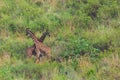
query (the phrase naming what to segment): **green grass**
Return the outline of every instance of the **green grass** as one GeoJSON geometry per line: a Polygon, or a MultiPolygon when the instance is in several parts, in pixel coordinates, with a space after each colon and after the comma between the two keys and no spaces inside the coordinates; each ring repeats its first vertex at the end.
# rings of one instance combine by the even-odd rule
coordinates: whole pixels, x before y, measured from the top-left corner
{"type": "Polygon", "coordinates": [[[120,21],[120,9],[119,0],[82,0],[78,1],[70,0],[32,0],[0,0],[0,80],[119,80],[120,78],[120,21]],[[46,61],[39,64],[34,63],[35,59],[34,55],[31,59],[27,59],[26,48],[33,45],[33,41],[25,35],[25,28],[30,28],[35,34],[39,38],[43,32],[48,28],[50,32],[50,37],[46,37],[44,43],[49,46],[52,50],[52,56],[54,57],[61,58],[62,62],[61,63],[57,62],[50,62],[46,61]]]}

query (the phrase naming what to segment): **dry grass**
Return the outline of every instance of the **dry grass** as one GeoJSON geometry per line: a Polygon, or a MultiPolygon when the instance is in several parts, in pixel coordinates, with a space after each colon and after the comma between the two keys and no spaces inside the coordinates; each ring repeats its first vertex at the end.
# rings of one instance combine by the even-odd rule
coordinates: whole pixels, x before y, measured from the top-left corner
{"type": "Polygon", "coordinates": [[[80,67],[83,72],[87,72],[85,71],[93,66],[91,62],[89,57],[82,56],[79,61],[79,65],[80,67]]]}
{"type": "Polygon", "coordinates": [[[4,66],[10,64],[11,58],[11,57],[8,52],[4,52],[2,56],[0,56],[0,66],[4,66]]]}
{"type": "Polygon", "coordinates": [[[9,31],[5,30],[1,30],[0,33],[0,37],[4,37],[2,38],[6,37],[9,37],[11,33],[9,31]]]}
{"type": "Polygon", "coordinates": [[[0,10],[4,5],[4,4],[2,0],[0,0],[0,10]]]}
{"type": "Polygon", "coordinates": [[[117,78],[120,78],[120,58],[119,53],[114,53],[110,55],[109,55],[101,60],[99,64],[98,62],[99,68],[97,74],[98,75],[100,80],[120,80],[117,78]]]}

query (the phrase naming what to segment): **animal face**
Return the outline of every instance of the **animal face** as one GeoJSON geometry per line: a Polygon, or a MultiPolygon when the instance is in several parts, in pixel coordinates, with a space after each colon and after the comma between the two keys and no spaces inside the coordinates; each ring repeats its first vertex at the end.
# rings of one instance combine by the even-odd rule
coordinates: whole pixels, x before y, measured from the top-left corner
{"type": "Polygon", "coordinates": [[[30,33],[29,35],[30,29],[28,28],[26,28],[26,34],[29,38],[30,37],[30,33]]]}
{"type": "Polygon", "coordinates": [[[30,36],[30,34],[26,32],[26,34],[29,38],[30,36]]]}

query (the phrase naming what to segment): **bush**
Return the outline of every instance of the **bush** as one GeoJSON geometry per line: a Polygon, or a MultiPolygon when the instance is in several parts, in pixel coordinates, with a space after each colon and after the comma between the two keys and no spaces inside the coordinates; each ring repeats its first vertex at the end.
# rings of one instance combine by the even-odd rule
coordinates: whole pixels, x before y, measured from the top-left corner
{"type": "Polygon", "coordinates": [[[97,55],[95,54],[98,53],[99,50],[96,48],[94,48],[92,44],[89,44],[91,43],[87,40],[83,38],[79,38],[81,37],[77,38],[70,38],[66,41],[68,42],[63,43],[66,44],[66,48],[64,52],[63,51],[62,56],[68,58],[69,56],[74,57],[81,55],[91,55],[92,57],[97,55]]]}

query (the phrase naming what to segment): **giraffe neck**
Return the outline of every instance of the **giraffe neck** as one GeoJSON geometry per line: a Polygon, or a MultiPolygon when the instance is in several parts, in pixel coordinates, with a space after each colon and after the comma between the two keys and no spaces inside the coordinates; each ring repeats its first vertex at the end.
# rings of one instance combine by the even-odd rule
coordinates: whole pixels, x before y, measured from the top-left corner
{"type": "Polygon", "coordinates": [[[41,42],[43,42],[47,34],[45,33],[43,33],[39,40],[41,42]]]}
{"type": "Polygon", "coordinates": [[[39,42],[35,35],[34,36],[34,32],[33,34],[30,30],[28,32],[36,45],[38,42],[39,42]]]}

